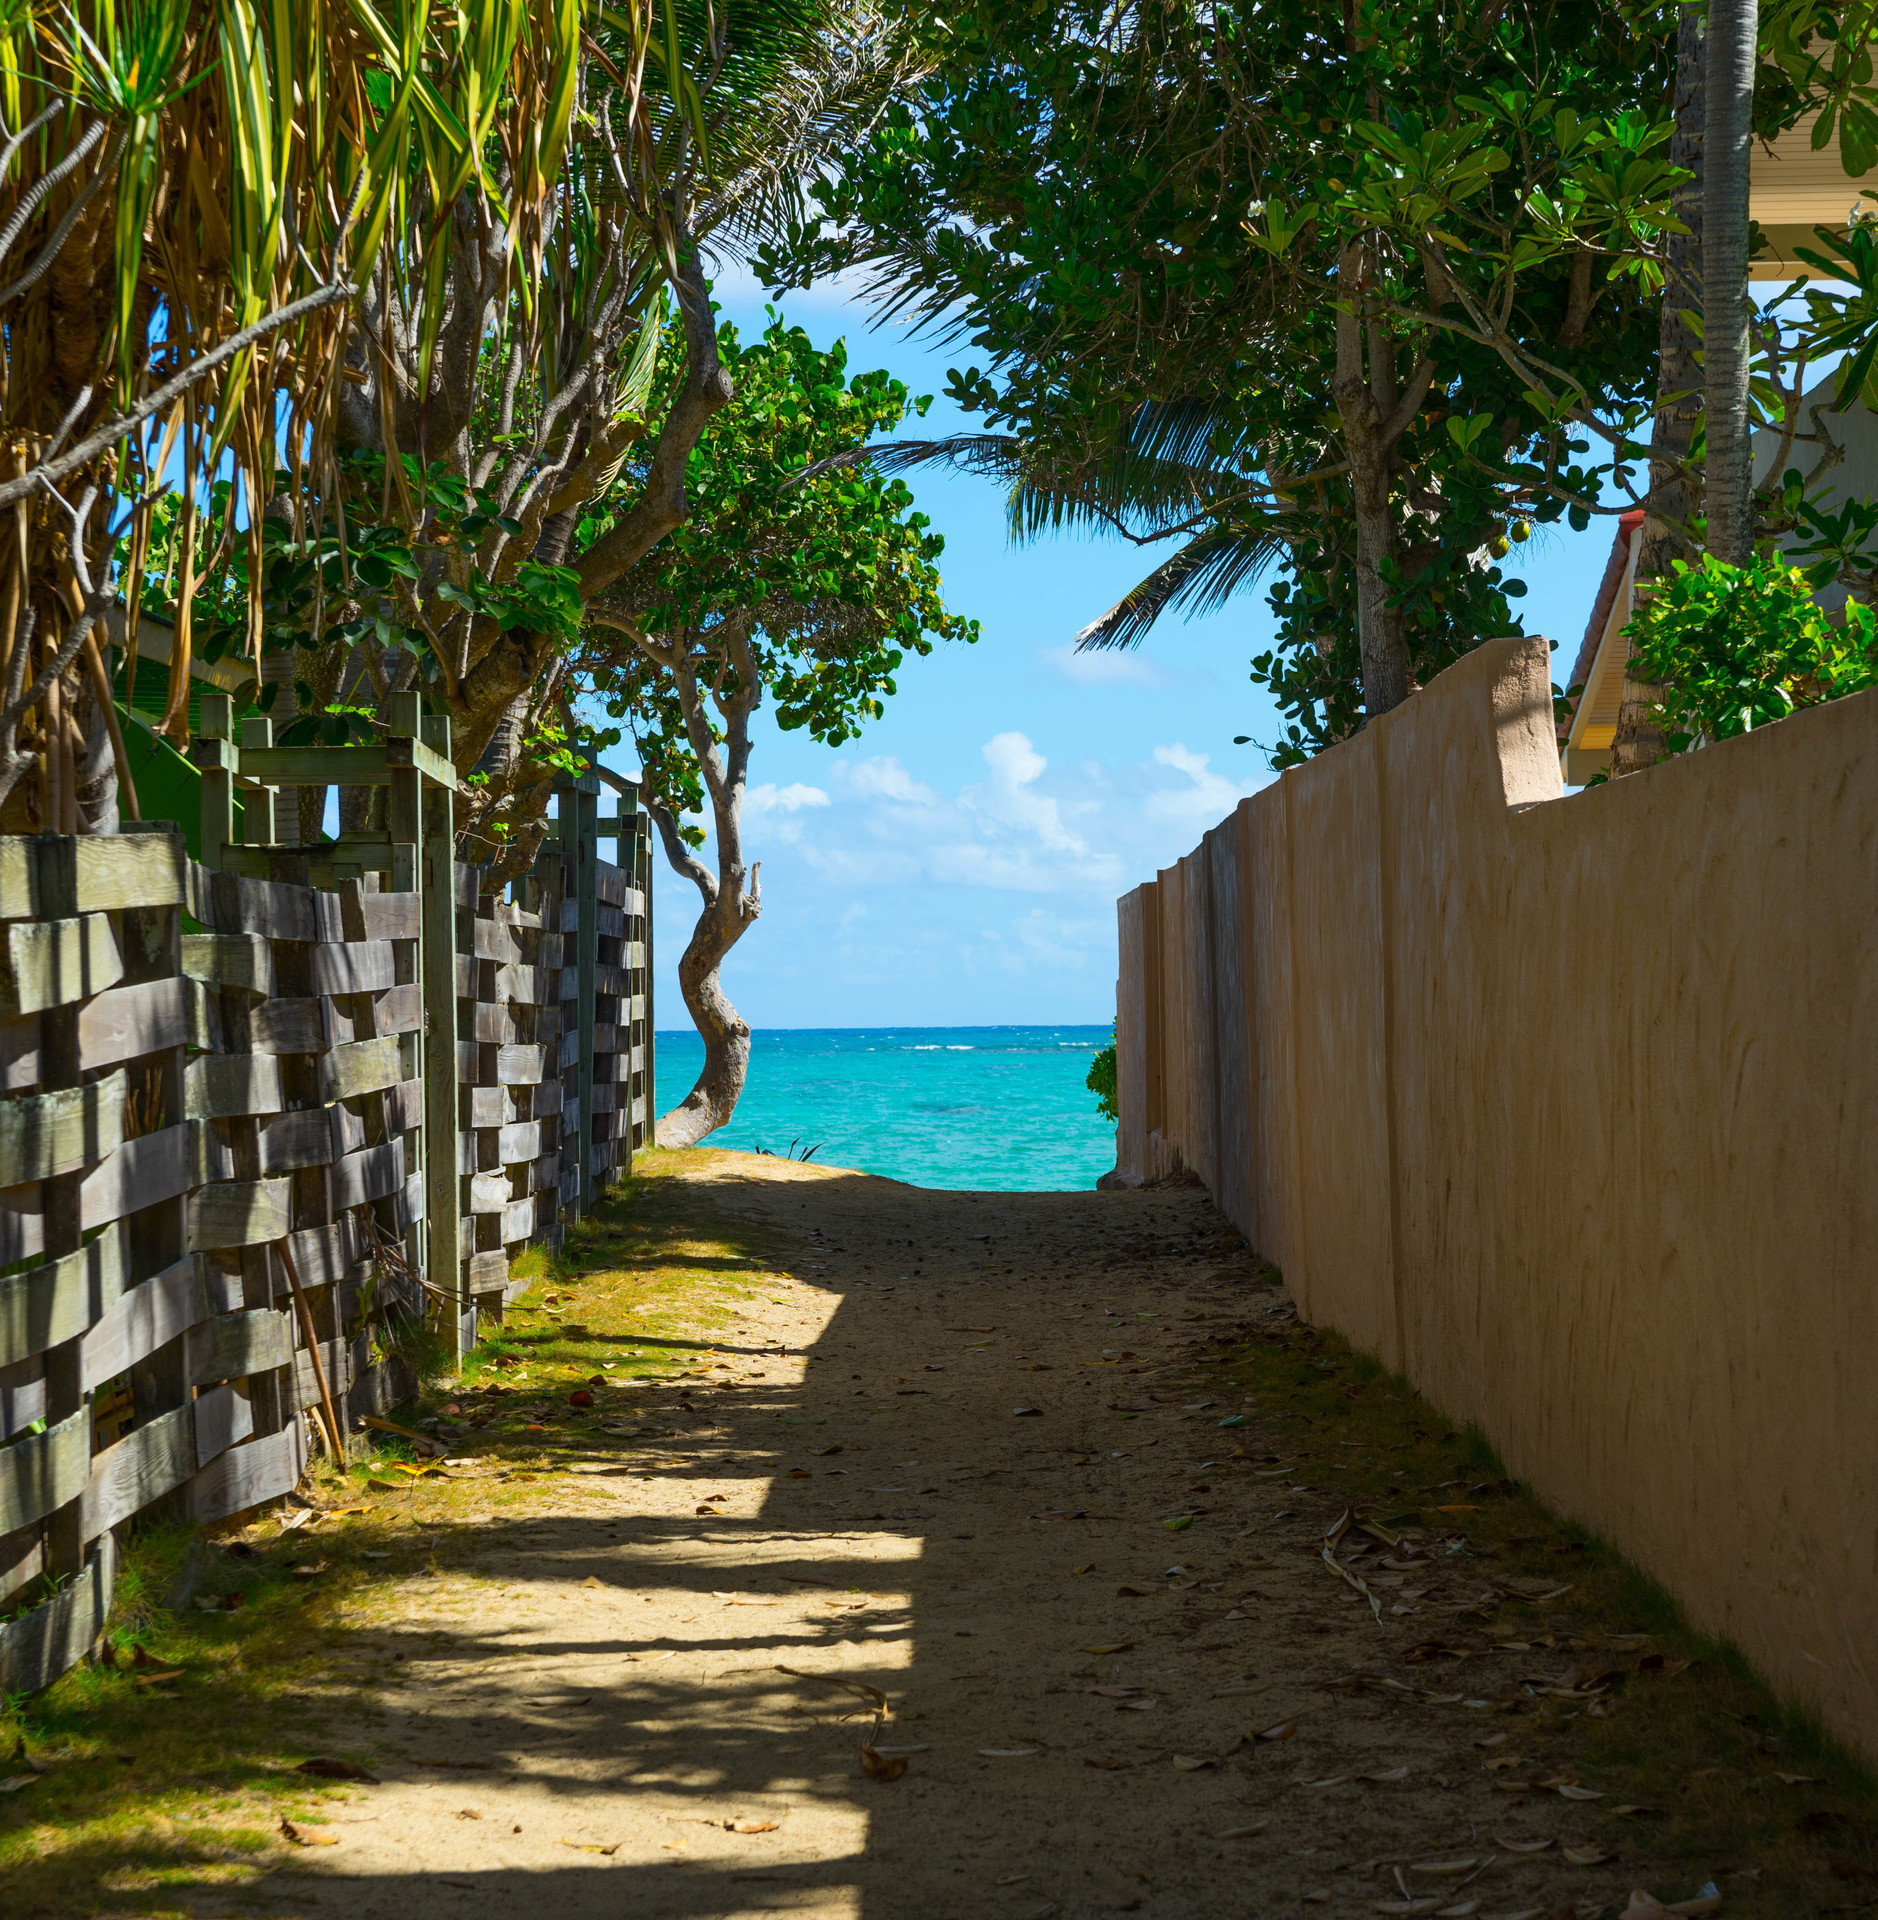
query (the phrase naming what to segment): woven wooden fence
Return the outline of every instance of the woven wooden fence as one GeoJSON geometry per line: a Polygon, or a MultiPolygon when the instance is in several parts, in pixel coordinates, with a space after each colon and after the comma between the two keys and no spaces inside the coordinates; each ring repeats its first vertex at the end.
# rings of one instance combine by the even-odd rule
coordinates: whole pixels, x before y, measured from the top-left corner
{"type": "MultiPolygon", "coordinates": [[[[290,1492],[331,1421],[343,1434],[415,1390],[390,1338],[398,1322],[428,1317],[473,1343],[477,1313],[499,1314],[513,1291],[511,1257],[527,1243],[557,1245],[566,1225],[629,1161],[644,1103],[642,1040],[646,897],[610,865],[581,857],[583,810],[563,796],[563,832],[524,881],[500,892],[455,858],[448,737],[408,701],[379,747],[283,749],[252,719],[237,746],[224,702],[204,701],[204,864],[190,860],[178,831],[0,840],[0,1691],[39,1688],[83,1656],[106,1621],[121,1526],[151,1509],[208,1523],[290,1492]],[[367,787],[374,826],[305,848],[275,839],[280,795],[302,785],[367,787]],[[593,992],[564,953],[593,927],[593,992]],[[597,1088],[628,1087],[625,1127],[597,1088]],[[582,1180],[580,1114],[595,1128],[582,1180]]],[[[625,807],[613,825],[641,855],[644,817],[625,807]]]]}

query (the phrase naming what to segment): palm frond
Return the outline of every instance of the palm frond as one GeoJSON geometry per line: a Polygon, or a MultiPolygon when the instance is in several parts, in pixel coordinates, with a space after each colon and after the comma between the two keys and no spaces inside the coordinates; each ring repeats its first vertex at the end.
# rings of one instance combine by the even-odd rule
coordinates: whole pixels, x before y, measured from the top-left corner
{"type": "Polygon", "coordinates": [[[1210,529],[1191,540],[1108,610],[1074,637],[1077,651],[1122,650],[1138,644],[1163,615],[1179,606],[1188,618],[1218,610],[1242,589],[1255,583],[1284,550],[1284,540],[1270,527],[1245,528],[1227,525],[1210,529]]]}

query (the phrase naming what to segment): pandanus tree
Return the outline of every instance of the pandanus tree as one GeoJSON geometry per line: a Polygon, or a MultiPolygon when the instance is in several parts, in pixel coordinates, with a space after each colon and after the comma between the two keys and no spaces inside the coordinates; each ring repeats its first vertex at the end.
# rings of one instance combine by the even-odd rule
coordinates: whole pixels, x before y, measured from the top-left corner
{"type": "MultiPolygon", "coordinates": [[[[802,179],[866,125],[901,81],[901,41],[855,0],[733,0],[703,9],[650,0],[588,13],[581,25],[570,141],[539,221],[518,239],[475,181],[457,191],[435,239],[415,214],[391,234],[346,343],[328,473],[262,532],[257,555],[235,554],[232,600],[255,596],[266,611],[267,643],[259,665],[290,736],[338,739],[372,727],[385,693],[415,685],[450,719],[469,847],[510,872],[538,845],[553,774],[584,749],[568,732],[580,687],[582,611],[682,523],[688,511],[687,467],[702,431],[733,394],[709,307],[707,243],[732,249],[796,206],[802,179]]],[[[310,834],[324,795],[309,793],[303,825],[310,834]]],[[[342,821],[369,796],[341,794],[342,821]]]]}
{"type": "Polygon", "coordinates": [[[414,0],[76,0],[68,8],[8,8],[0,25],[0,311],[8,469],[0,478],[0,573],[0,818],[12,829],[103,830],[117,819],[122,757],[99,640],[101,614],[122,585],[135,627],[152,512],[166,489],[177,495],[176,633],[166,731],[184,733],[196,585],[244,548],[250,560],[244,643],[258,652],[262,627],[259,552],[286,471],[294,500],[329,490],[353,376],[361,292],[395,271],[405,276],[417,330],[431,352],[449,302],[454,209],[479,198],[510,248],[537,252],[573,109],[581,41],[577,0],[499,0],[471,9],[432,8],[414,0]],[[237,502],[206,538],[207,485],[219,475],[237,502]],[[114,581],[109,560],[121,537],[130,578],[114,581]]]}

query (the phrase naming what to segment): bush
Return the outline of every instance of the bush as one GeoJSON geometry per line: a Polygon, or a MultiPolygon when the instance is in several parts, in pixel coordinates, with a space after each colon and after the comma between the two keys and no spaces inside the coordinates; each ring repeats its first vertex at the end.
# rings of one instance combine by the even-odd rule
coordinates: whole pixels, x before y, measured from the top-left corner
{"type": "Polygon", "coordinates": [[[1113,1123],[1119,1123],[1119,1112],[1117,1090],[1117,1049],[1112,1026],[1110,1043],[1094,1054],[1085,1084],[1097,1097],[1097,1107],[1101,1116],[1113,1123]]]}
{"type": "Polygon", "coordinates": [[[1838,616],[1819,607],[1805,574],[1778,559],[1759,558],[1738,569],[1708,554],[1696,568],[1678,560],[1672,578],[1653,591],[1628,624],[1633,672],[1666,690],[1659,712],[1672,753],[1746,733],[1796,710],[1878,685],[1878,620],[1872,608],[1853,599],[1838,616]]]}

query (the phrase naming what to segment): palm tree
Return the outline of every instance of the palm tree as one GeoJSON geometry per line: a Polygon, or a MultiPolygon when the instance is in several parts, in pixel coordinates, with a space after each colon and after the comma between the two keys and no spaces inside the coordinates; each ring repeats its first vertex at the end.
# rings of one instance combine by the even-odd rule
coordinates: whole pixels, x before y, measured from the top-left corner
{"type": "Polygon", "coordinates": [[[1758,0],[1711,0],[1708,19],[1704,177],[1703,262],[1708,544],[1714,555],[1734,566],[1746,565],[1753,556],[1755,526],[1750,499],[1751,458],[1748,404],[1751,305],[1748,290],[1750,162],[1758,31],[1758,0]]]}

